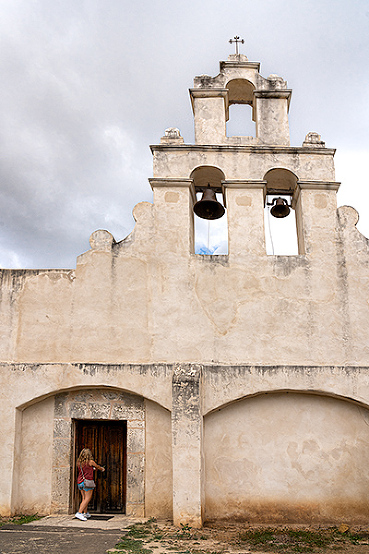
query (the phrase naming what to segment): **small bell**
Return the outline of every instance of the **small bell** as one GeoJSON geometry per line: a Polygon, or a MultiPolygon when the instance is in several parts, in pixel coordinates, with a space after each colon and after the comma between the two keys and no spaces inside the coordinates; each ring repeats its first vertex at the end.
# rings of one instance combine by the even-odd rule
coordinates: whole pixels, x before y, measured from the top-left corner
{"type": "Polygon", "coordinates": [[[271,215],[277,218],[283,218],[288,216],[290,212],[290,208],[286,200],[280,197],[273,200],[272,204],[274,204],[270,211],[271,215]]]}
{"type": "Polygon", "coordinates": [[[215,191],[210,187],[209,183],[208,186],[203,192],[201,200],[197,201],[194,206],[194,211],[197,216],[204,219],[213,220],[221,218],[225,214],[225,209],[222,204],[217,201],[215,191]]]}

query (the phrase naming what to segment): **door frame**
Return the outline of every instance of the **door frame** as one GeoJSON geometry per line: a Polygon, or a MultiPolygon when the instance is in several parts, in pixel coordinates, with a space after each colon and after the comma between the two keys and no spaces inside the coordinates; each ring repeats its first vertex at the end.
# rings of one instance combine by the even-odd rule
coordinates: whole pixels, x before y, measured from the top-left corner
{"type": "MultiPolygon", "coordinates": [[[[106,513],[117,514],[127,514],[127,420],[97,419],[76,419],[72,419],[72,431],[71,435],[72,439],[72,448],[71,450],[72,456],[71,495],[70,504],[72,507],[73,512],[77,512],[81,499],[77,484],[77,463],[78,453],[77,449],[78,441],[78,427],[81,426],[95,423],[102,426],[114,425],[122,425],[124,434],[123,455],[123,466],[122,470],[123,474],[122,486],[123,504],[124,506],[122,510],[110,510],[106,513]]],[[[98,464],[102,460],[95,460],[98,464]]],[[[106,512],[97,512],[95,513],[104,513],[106,512]]]]}

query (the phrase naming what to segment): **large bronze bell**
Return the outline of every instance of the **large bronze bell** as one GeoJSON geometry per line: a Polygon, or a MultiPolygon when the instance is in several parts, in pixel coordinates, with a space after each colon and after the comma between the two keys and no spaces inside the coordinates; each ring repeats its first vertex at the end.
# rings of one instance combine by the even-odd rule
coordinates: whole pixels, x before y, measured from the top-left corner
{"type": "Polygon", "coordinates": [[[194,211],[197,216],[204,219],[213,220],[221,218],[225,212],[225,208],[217,201],[215,191],[211,188],[209,183],[207,188],[203,192],[201,200],[197,201],[194,206],[194,211]]]}
{"type": "Polygon", "coordinates": [[[270,211],[271,215],[277,218],[283,218],[288,216],[290,212],[290,209],[286,200],[280,197],[273,200],[273,204],[274,204],[270,211]]]}

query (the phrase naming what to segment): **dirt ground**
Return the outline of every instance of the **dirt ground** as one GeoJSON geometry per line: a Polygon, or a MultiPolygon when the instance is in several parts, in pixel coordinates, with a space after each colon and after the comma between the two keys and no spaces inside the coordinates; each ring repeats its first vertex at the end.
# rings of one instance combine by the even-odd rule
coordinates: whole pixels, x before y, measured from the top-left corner
{"type": "MultiPolygon", "coordinates": [[[[94,548],[90,551],[97,554],[113,553],[140,554],[264,554],[292,554],[299,553],[330,554],[334,552],[345,554],[369,554],[369,530],[362,528],[350,528],[346,525],[324,528],[296,526],[283,527],[251,526],[244,524],[228,523],[212,525],[208,524],[202,529],[198,530],[185,525],[178,529],[166,521],[147,520],[112,531],[100,529],[75,528],[39,526],[33,520],[38,518],[21,516],[13,519],[0,518],[0,529],[10,527],[14,530],[7,549],[0,548],[0,552],[13,553],[32,552],[54,554],[74,552],[79,539],[85,540],[90,532],[94,548]],[[21,531],[25,533],[16,533],[16,527],[21,531]],[[33,549],[28,547],[36,541],[33,549]],[[68,551],[67,541],[71,543],[68,551]],[[113,546],[103,546],[109,544],[113,546]]],[[[8,534],[1,534],[4,542],[8,534]]]]}
{"type": "Polygon", "coordinates": [[[251,527],[239,524],[209,525],[200,530],[184,526],[180,529],[166,523],[149,520],[148,522],[134,525],[122,536],[122,540],[110,552],[121,552],[141,554],[201,554],[284,553],[288,554],[305,553],[328,554],[335,551],[350,554],[369,554],[369,531],[364,529],[351,529],[344,525],[339,528],[334,527],[325,529],[297,527],[251,527]]]}

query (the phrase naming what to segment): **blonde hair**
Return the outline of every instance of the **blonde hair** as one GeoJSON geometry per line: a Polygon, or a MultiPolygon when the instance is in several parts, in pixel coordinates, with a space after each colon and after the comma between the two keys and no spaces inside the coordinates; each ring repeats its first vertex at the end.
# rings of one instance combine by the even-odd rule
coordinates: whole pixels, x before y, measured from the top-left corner
{"type": "Polygon", "coordinates": [[[93,456],[91,450],[87,448],[84,448],[80,453],[77,461],[77,465],[80,467],[81,467],[87,464],[88,461],[93,459],[93,456]]]}

